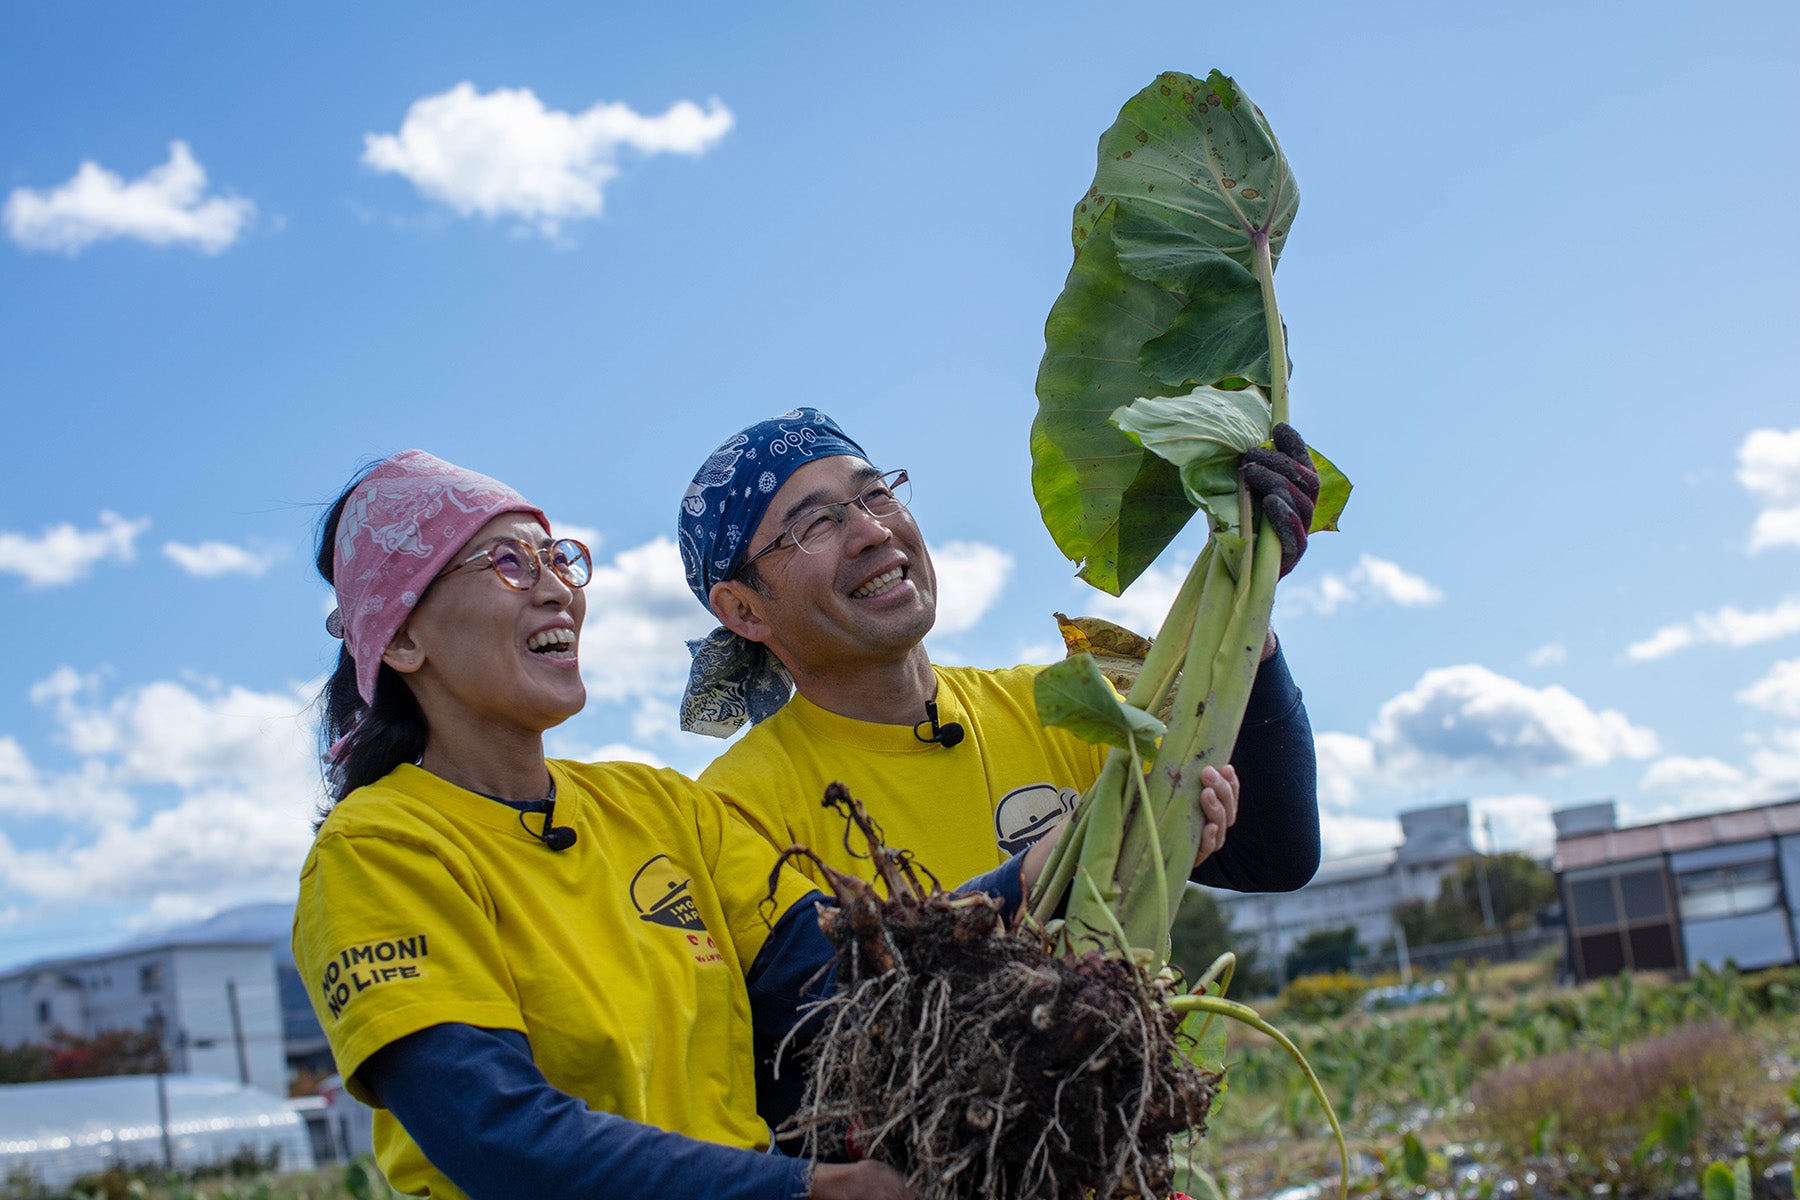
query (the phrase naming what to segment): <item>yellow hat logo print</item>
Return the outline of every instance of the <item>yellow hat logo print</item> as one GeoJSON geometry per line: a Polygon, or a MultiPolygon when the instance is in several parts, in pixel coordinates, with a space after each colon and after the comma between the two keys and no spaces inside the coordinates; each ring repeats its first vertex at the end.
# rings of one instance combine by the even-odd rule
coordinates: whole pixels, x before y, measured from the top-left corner
{"type": "Polygon", "coordinates": [[[630,886],[631,899],[642,920],[676,929],[701,930],[705,928],[688,888],[689,880],[666,855],[656,855],[646,862],[635,875],[630,886]]]}

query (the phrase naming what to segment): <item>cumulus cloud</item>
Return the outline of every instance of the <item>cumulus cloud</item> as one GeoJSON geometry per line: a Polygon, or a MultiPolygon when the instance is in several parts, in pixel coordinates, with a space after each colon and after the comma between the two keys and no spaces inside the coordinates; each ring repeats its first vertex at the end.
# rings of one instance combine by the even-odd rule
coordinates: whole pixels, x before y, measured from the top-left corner
{"type": "Polygon", "coordinates": [[[977,625],[997,601],[1012,571],[1015,559],[1006,550],[980,543],[950,540],[931,551],[931,558],[938,582],[937,618],[934,628],[939,635],[951,635],[968,631],[977,625]]]}
{"type": "Polygon", "coordinates": [[[1655,660],[1697,644],[1710,644],[1740,647],[1772,640],[1800,631],[1800,595],[1783,600],[1771,608],[1758,611],[1746,611],[1730,606],[1658,629],[1648,638],[1630,645],[1626,648],[1626,659],[1636,662],[1655,660]]]}
{"type": "Polygon", "coordinates": [[[168,542],[162,548],[163,554],[191,575],[206,579],[232,574],[260,577],[275,560],[275,555],[221,542],[208,541],[195,544],[168,542]]]}
{"type": "Polygon", "coordinates": [[[1800,429],[1785,431],[1762,429],[1751,432],[1739,449],[1738,481],[1766,505],[1753,524],[1750,546],[1752,553],[1776,546],[1800,544],[1800,429]]]}
{"type": "Polygon", "coordinates": [[[715,98],[703,108],[688,100],[679,101],[659,116],[643,116],[622,103],[599,103],[579,113],[547,108],[529,88],[500,88],[481,94],[466,80],[443,93],[419,98],[410,107],[397,134],[365,134],[363,162],[374,169],[403,176],[423,194],[465,216],[515,218],[549,236],[556,236],[564,222],[599,217],[607,185],[618,176],[620,153],[701,155],[717,144],[733,126],[734,116],[715,98]]]}
{"type": "Polygon", "coordinates": [[[70,181],[46,192],[22,187],[11,192],[2,215],[10,238],[26,250],[62,252],[72,256],[98,241],[124,237],[158,245],[185,245],[213,255],[231,246],[249,226],[256,212],[253,202],[236,196],[206,195],[207,175],[184,141],[171,142],[169,161],[128,182],[92,161],[84,161],[70,181]]]}
{"type": "Polygon", "coordinates": [[[0,835],[0,883],[42,901],[118,901],[185,908],[269,893],[272,880],[294,880],[310,840],[310,815],[321,793],[308,685],[270,694],[210,681],[159,681],[108,697],[102,679],[64,668],[31,689],[32,698],[55,715],[60,741],[75,757],[66,771],[19,770],[19,756],[6,755],[12,772],[0,786],[0,808],[13,817],[49,810],[32,806],[32,793],[56,798],[56,811],[72,817],[61,845],[24,849],[0,835]]]}
{"type": "Polygon", "coordinates": [[[49,587],[73,584],[87,577],[96,564],[109,561],[128,562],[135,558],[135,540],[150,524],[149,518],[129,520],[109,511],[102,511],[97,528],[81,529],[66,523],[50,527],[35,536],[0,530],[0,571],[18,575],[31,587],[49,587]]]}
{"type": "Polygon", "coordinates": [[[1388,603],[1403,607],[1431,606],[1443,602],[1444,593],[1426,580],[1403,569],[1397,563],[1364,553],[1352,569],[1344,574],[1327,573],[1315,579],[1291,582],[1278,589],[1277,598],[1283,611],[1327,615],[1347,605],[1365,602],[1388,603]]]}
{"type": "Polygon", "coordinates": [[[1560,686],[1533,688],[1476,664],[1428,670],[1411,690],[1386,702],[1379,713],[1371,735],[1379,759],[1386,768],[1402,763],[1457,770],[1489,769],[1515,775],[1603,765],[1619,759],[1647,758],[1658,750],[1654,732],[1634,725],[1616,710],[1596,710],[1560,686]]]}
{"type": "Polygon", "coordinates": [[[1800,658],[1776,662],[1764,677],[1739,693],[1737,697],[1741,702],[1783,717],[1800,719],[1800,658]]]}
{"type": "Polygon", "coordinates": [[[717,623],[688,589],[678,549],[672,539],[662,537],[621,552],[608,563],[596,563],[594,575],[586,589],[587,613],[580,648],[583,676],[592,699],[615,703],[680,694],[691,660],[684,641],[705,636],[717,623]]]}

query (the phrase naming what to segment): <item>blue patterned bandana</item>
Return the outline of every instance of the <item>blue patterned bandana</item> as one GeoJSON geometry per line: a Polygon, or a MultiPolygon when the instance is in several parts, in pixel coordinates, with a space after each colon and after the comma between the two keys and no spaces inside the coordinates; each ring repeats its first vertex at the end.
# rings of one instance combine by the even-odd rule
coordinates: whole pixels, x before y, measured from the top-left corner
{"type": "MultiPolygon", "coordinates": [[[[715,583],[729,579],[748,552],[748,542],[778,489],[797,469],[813,461],[845,454],[866,459],[866,454],[829,416],[813,408],[800,408],[743,429],[715,450],[698,472],[680,504],[678,540],[690,589],[710,612],[709,592],[715,583]]],[[[681,725],[687,730],[727,738],[747,721],[761,721],[785,704],[792,690],[791,677],[766,649],[721,627],[706,638],[687,643],[694,659],[681,706],[681,725]]]]}

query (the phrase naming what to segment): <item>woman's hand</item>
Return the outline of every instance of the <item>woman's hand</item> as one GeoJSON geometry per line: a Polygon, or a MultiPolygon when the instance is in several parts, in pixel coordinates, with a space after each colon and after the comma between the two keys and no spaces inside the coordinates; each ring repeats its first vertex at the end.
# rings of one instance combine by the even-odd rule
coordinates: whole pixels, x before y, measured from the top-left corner
{"type": "Polygon", "coordinates": [[[1221,768],[1205,767],[1202,772],[1203,789],[1200,800],[1202,812],[1206,822],[1194,864],[1195,868],[1222,847],[1226,837],[1226,831],[1235,821],[1239,804],[1239,781],[1234,767],[1228,764],[1221,768]]]}
{"type": "Polygon", "coordinates": [[[904,1177],[891,1167],[871,1160],[848,1164],[814,1164],[809,1193],[810,1200],[913,1200],[915,1193],[906,1185],[904,1177]]]}

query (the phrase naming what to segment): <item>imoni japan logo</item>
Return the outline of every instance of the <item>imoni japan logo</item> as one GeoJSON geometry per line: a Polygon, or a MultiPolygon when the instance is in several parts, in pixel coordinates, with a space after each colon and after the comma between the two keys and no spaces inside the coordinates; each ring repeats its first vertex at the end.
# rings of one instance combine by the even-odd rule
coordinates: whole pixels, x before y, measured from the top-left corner
{"type": "Polygon", "coordinates": [[[689,890],[689,877],[678,869],[668,856],[659,854],[648,860],[633,877],[630,886],[630,896],[641,920],[676,929],[692,931],[704,931],[705,927],[689,890]]]}
{"type": "Polygon", "coordinates": [[[1058,818],[1074,811],[1080,794],[1072,788],[1060,788],[1050,783],[1039,783],[1014,789],[1006,794],[996,807],[994,815],[996,840],[1003,853],[1012,855],[1028,848],[1048,831],[1058,818]]]}

